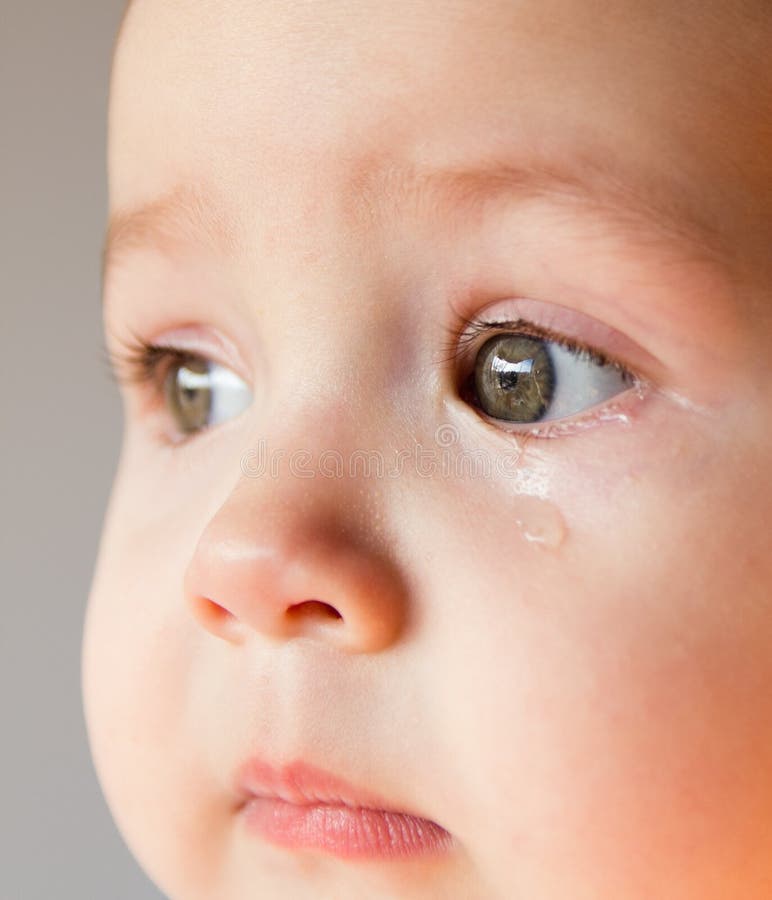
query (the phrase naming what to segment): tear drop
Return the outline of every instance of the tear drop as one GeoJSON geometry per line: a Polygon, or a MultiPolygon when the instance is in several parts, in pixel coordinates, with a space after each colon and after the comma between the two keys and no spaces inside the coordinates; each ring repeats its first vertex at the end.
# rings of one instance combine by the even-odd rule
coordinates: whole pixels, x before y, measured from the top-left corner
{"type": "Polygon", "coordinates": [[[563,543],[567,531],[564,518],[556,506],[548,501],[536,497],[519,495],[516,501],[515,521],[522,534],[523,538],[528,542],[542,546],[547,549],[555,550],[563,543]]]}

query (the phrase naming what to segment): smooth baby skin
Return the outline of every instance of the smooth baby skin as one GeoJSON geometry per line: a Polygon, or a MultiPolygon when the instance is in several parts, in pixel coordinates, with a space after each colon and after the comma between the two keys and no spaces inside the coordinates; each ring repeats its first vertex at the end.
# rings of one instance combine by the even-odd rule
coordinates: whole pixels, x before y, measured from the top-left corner
{"type": "Polygon", "coordinates": [[[562,900],[762,900],[772,895],[772,556],[769,552],[772,322],[772,12],[766,3],[455,0],[451,3],[285,2],[134,0],[117,43],[110,109],[110,243],[105,282],[107,346],[119,360],[134,340],[180,342],[234,372],[252,392],[247,409],[181,441],[153,384],[122,379],[127,428],[85,623],[84,708],[97,769],[118,825],[138,860],[165,893],[180,900],[329,897],[562,900]],[[445,853],[400,860],[344,860],[321,852],[279,848],[245,830],[232,783],[237,767],[254,754],[281,764],[304,759],[445,828],[454,841],[445,853]],[[546,428],[511,428],[482,415],[461,388],[467,358],[457,350],[465,319],[500,313],[593,347],[633,372],[636,386],[602,408],[546,428]],[[300,477],[288,462],[365,449],[407,459],[397,478],[351,470],[300,477]],[[410,452],[440,445],[453,457],[479,451],[514,463],[488,477],[420,469],[410,452]],[[243,465],[259,442],[281,457],[274,477],[243,465]]]}

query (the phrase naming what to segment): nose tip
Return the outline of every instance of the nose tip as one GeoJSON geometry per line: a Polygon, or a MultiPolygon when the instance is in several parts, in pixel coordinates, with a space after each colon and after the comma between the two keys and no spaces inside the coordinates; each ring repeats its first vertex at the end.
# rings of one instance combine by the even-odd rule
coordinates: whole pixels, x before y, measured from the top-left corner
{"type": "Polygon", "coordinates": [[[371,549],[346,538],[333,539],[316,531],[287,541],[287,535],[271,534],[258,539],[253,533],[233,535],[222,518],[211,523],[199,542],[186,577],[186,595],[196,621],[212,635],[235,644],[243,643],[250,634],[258,633],[273,641],[284,641],[300,637],[324,642],[350,653],[370,653],[382,651],[396,640],[405,623],[406,599],[403,583],[393,563],[371,549]]]}

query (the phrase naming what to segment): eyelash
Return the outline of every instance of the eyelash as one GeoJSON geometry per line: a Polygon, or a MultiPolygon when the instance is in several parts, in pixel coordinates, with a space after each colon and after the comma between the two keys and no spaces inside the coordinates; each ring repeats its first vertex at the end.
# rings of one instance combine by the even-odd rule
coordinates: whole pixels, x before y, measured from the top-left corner
{"type": "Polygon", "coordinates": [[[174,365],[180,365],[204,358],[198,354],[172,346],[156,344],[135,336],[132,344],[126,344],[123,350],[108,352],[110,367],[118,384],[122,386],[152,384],[160,389],[165,375],[174,365]]]}
{"type": "Polygon", "coordinates": [[[119,387],[143,387],[141,403],[142,415],[147,414],[151,416],[151,428],[154,438],[161,446],[171,448],[179,447],[200,436],[201,432],[184,433],[170,426],[168,413],[164,412],[161,419],[155,419],[155,414],[165,407],[164,391],[166,378],[172,369],[209,359],[205,355],[178,347],[150,342],[135,334],[119,349],[106,351],[108,370],[119,387]]]}
{"type": "Polygon", "coordinates": [[[501,321],[489,321],[475,317],[468,317],[456,312],[456,325],[447,329],[448,337],[444,345],[442,363],[456,365],[471,355],[471,349],[483,343],[483,338],[487,338],[499,333],[514,333],[553,343],[573,353],[577,358],[593,362],[599,365],[613,367],[633,378],[635,374],[622,362],[577,339],[569,338],[550,329],[522,319],[501,321]]]}

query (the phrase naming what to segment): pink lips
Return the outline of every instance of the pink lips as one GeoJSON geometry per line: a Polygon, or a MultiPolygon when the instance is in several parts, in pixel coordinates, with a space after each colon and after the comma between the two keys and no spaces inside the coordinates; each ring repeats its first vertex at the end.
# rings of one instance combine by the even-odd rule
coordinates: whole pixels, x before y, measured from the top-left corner
{"type": "Polygon", "coordinates": [[[301,761],[277,768],[259,759],[251,759],[242,766],[237,775],[237,791],[242,800],[240,807],[249,831],[256,833],[275,845],[291,849],[308,849],[321,851],[346,859],[372,857],[393,858],[440,852],[449,848],[454,840],[440,825],[415,815],[390,809],[387,803],[373,794],[353,787],[341,779],[301,761]]]}

